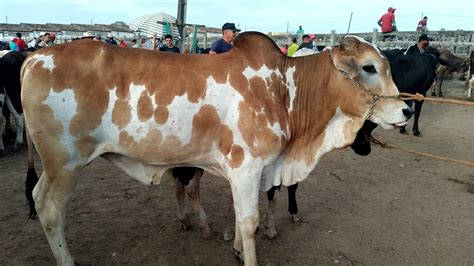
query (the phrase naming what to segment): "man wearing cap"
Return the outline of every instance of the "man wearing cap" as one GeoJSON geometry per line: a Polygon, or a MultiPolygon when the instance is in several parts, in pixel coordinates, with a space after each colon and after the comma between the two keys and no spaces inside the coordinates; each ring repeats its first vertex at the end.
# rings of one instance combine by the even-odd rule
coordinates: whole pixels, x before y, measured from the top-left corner
{"type": "Polygon", "coordinates": [[[312,50],[314,48],[313,43],[313,39],[308,34],[304,34],[302,37],[302,42],[299,46],[297,50],[299,50],[303,48],[311,49],[312,50]]]}
{"type": "Polygon", "coordinates": [[[234,23],[232,23],[226,22],[222,27],[222,32],[223,38],[213,43],[210,50],[209,54],[218,54],[227,52],[232,49],[232,43],[236,37],[238,32],[242,31],[241,30],[236,28],[234,23]]]}
{"type": "Polygon", "coordinates": [[[415,44],[409,47],[405,53],[405,55],[414,54],[420,54],[425,52],[425,50],[429,45],[429,41],[432,41],[431,37],[430,39],[426,34],[421,34],[418,39],[418,42],[415,44]]]}
{"type": "Polygon", "coordinates": [[[115,45],[117,45],[117,43],[112,34],[113,33],[108,33],[107,35],[107,39],[104,41],[108,44],[115,45]]]}
{"type": "MultiPolygon", "coordinates": [[[[377,23],[381,27],[382,33],[386,34],[389,33],[396,31],[396,27],[395,16],[394,14],[396,9],[389,6],[388,11],[388,12],[383,15],[382,16],[377,23]]],[[[391,39],[395,36],[391,35],[385,35],[384,34],[383,38],[384,42],[387,37],[391,39]]]]}

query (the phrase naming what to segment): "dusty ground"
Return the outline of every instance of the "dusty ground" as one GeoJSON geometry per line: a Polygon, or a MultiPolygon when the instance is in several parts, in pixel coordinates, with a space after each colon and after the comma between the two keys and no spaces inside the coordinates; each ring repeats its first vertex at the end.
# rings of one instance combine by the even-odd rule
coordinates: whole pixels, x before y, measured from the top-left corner
{"type": "MultiPolygon", "coordinates": [[[[329,264],[404,265],[474,265],[474,168],[415,156],[401,151],[375,147],[369,157],[356,156],[350,149],[334,151],[325,156],[309,178],[301,184],[297,195],[303,222],[296,224],[290,222],[286,209],[286,192],[281,193],[276,213],[278,238],[274,240],[267,240],[260,231],[257,238],[257,252],[260,265],[325,265],[329,264]]],[[[148,188],[133,180],[104,160],[99,158],[84,171],[68,209],[67,232],[71,252],[78,263],[85,265],[139,264],[158,265],[239,265],[232,252],[232,242],[223,241],[223,231],[234,231],[234,217],[229,186],[223,178],[204,176],[202,183],[202,200],[210,218],[215,235],[211,240],[203,240],[197,230],[182,231],[176,217],[175,201],[172,184],[168,181],[157,187],[148,188]]],[[[26,151],[12,152],[0,160],[0,265],[51,265],[55,262],[39,223],[28,219],[23,187],[26,170],[26,151]]],[[[423,137],[401,135],[395,131],[386,132],[378,129],[374,135],[395,144],[413,149],[458,159],[474,161],[474,108],[425,103],[420,126],[423,137]]],[[[451,82],[444,85],[451,88],[446,95],[461,96],[461,82],[451,82]]],[[[262,193],[261,210],[266,205],[262,193]]]]}

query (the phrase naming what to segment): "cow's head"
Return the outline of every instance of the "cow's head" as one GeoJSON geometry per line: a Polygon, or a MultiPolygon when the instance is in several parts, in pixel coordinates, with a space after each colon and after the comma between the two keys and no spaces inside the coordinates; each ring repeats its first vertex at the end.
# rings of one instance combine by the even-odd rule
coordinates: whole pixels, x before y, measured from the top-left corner
{"type": "Polygon", "coordinates": [[[339,49],[334,49],[332,56],[334,66],[341,72],[356,83],[360,90],[364,91],[365,95],[368,99],[370,108],[367,119],[381,126],[385,129],[391,129],[406,125],[406,121],[410,118],[412,113],[410,108],[402,101],[394,98],[399,92],[391,77],[390,66],[388,61],[375,46],[360,38],[355,36],[346,36],[340,40],[340,44],[339,49]]]}

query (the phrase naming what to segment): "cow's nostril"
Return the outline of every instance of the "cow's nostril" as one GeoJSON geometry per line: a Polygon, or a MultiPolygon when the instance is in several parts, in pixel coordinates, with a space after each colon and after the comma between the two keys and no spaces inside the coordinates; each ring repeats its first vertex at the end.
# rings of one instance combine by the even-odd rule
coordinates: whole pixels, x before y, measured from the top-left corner
{"type": "Polygon", "coordinates": [[[409,108],[404,108],[402,111],[403,113],[408,119],[411,118],[411,117],[413,113],[411,109],[409,108]]]}

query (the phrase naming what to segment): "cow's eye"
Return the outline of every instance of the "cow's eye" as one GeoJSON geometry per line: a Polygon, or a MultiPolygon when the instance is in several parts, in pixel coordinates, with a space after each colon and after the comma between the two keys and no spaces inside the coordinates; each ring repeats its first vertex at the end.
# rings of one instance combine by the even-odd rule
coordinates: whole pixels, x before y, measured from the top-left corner
{"type": "Polygon", "coordinates": [[[367,66],[363,66],[363,70],[368,73],[374,74],[377,73],[377,72],[374,66],[372,65],[365,65],[367,66]]]}

